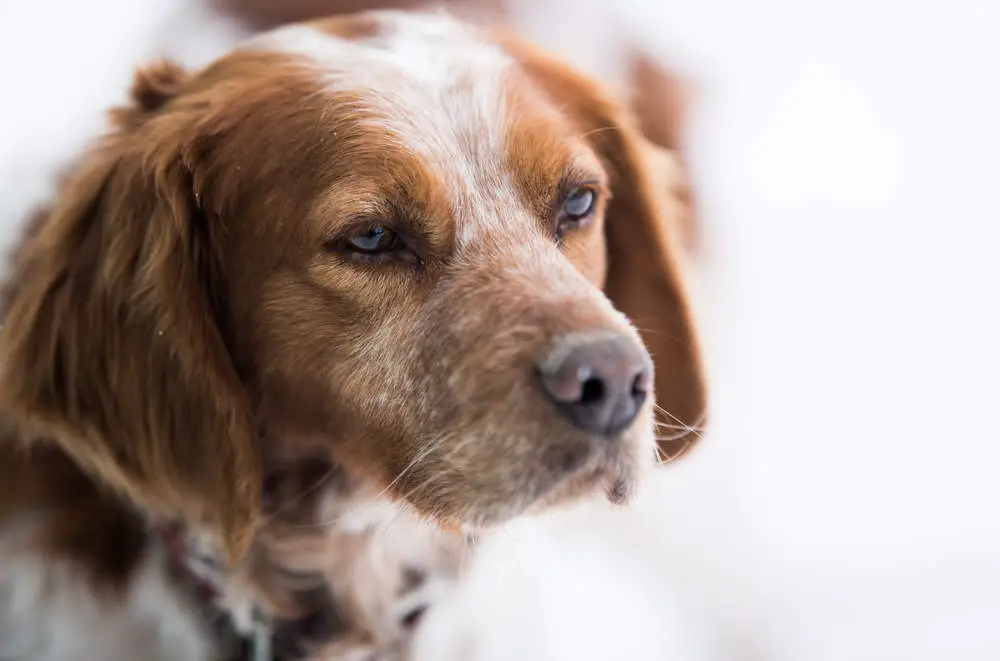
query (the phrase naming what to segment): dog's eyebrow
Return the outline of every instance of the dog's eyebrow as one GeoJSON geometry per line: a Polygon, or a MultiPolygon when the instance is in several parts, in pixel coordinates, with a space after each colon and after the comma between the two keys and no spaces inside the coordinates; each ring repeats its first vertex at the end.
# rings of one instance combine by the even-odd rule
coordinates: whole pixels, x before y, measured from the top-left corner
{"type": "Polygon", "coordinates": [[[588,185],[595,187],[603,194],[608,192],[607,178],[604,172],[584,164],[574,161],[567,165],[564,169],[559,180],[558,186],[561,193],[569,192],[569,189],[575,186],[588,185]]]}
{"type": "Polygon", "coordinates": [[[420,182],[413,181],[413,177],[388,173],[380,179],[370,177],[358,185],[352,180],[334,183],[330,196],[323,201],[317,212],[325,226],[326,231],[332,234],[367,223],[381,222],[391,224],[399,229],[415,233],[426,228],[432,207],[437,203],[420,182]]]}

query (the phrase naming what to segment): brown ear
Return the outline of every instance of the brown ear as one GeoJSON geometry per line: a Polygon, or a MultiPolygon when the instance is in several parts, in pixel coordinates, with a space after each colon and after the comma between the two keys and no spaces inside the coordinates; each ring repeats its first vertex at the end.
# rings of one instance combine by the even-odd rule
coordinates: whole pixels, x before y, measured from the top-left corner
{"type": "Polygon", "coordinates": [[[579,120],[581,130],[600,156],[610,174],[612,193],[605,220],[608,267],[604,289],[611,301],[637,326],[656,364],[656,394],[660,417],[659,448],[668,460],[685,453],[699,437],[706,418],[706,394],[697,339],[677,257],[680,249],[678,231],[685,209],[683,195],[673,195],[666,179],[677,162],[643,136],[634,118],[621,105],[609,98],[594,82],[543,53],[507,35],[500,34],[499,41],[554,101],[579,120]]]}
{"type": "Polygon", "coordinates": [[[688,108],[694,95],[691,85],[684,79],[664,69],[655,61],[640,51],[631,53],[630,63],[631,95],[629,105],[635,116],[643,136],[659,148],[653,158],[666,166],[666,171],[660,173],[662,185],[669,195],[675,196],[683,204],[679,212],[669,219],[677,228],[681,244],[688,253],[696,253],[701,247],[701,229],[697,222],[696,201],[691,192],[684,163],[686,150],[684,135],[688,108]]]}
{"type": "Polygon", "coordinates": [[[136,134],[142,112],[153,111],[136,90],[138,104],[118,132],[101,142],[66,185],[52,209],[18,252],[0,337],[0,407],[27,439],[57,444],[99,482],[114,488],[144,508],[167,516],[181,515],[217,527],[232,559],[241,556],[250,544],[258,514],[262,479],[253,415],[219,329],[223,302],[219,288],[223,275],[212,241],[220,230],[199,213],[183,158],[169,146],[136,134]]]}

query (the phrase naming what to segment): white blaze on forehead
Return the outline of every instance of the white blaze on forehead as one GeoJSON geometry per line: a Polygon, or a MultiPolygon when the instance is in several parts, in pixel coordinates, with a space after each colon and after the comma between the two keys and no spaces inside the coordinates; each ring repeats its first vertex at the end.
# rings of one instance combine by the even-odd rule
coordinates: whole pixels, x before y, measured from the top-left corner
{"type": "Polygon", "coordinates": [[[515,217],[519,202],[505,164],[508,123],[504,86],[505,74],[513,64],[511,58],[475,28],[458,21],[445,13],[386,12],[371,12],[377,28],[371,36],[346,39],[306,26],[291,26],[272,31],[249,42],[248,47],[304,56],[317,66],[332,92],[361,92],[356,113],[358,121],[383,130],[388,138],[421,158],[433,172],[439,173],[451,194],[459,246],[471,240],[489,225],[498,226],[515,217]]]}

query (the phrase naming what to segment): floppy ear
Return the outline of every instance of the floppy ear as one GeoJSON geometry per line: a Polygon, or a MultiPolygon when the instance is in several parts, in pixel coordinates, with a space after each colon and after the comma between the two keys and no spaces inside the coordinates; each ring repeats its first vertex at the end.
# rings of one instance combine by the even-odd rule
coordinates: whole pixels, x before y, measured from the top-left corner
{"type": "Polygon", "coordinates": [[[248,549],[258,514],[262,481],[254,421],[245,391],[233,367],[219,325],[225,314],[220,286],[224,277],[214,242],[220,230],[199,213],[184,160],[166,140],[167,133],[139,134],[145,118],[165,102],[178,70],[140,74],[134,94],[137,105],[118,113],[119,130],[97,145],[17,253],[0,338],[0,410],[31,441],[57,444],[98,482],[116,489],[145,509],[167,516],[180,515],[216,527],[232,560],[248,549]]]}
{"type": "Polygon", "coordinates": [[[579,127],[603,161],[611,179],[612,196],[605,215],[607,270],[604,288],[606,295],[637,327],[654,360],[656,369],[655,389],[659,416],[659,449],[666,458],[676,458],[688,450],[698,438],[706,417],[706,395],[699,348],[678,260],[680,250],[678,232],[686,212],[682,181],[671,192],[670,181],[678,164],[669,153],[645,139],[630,112],[609,97],[594,82],[551,57],[503,33],[497,38],[550,97],[580,123],[579,127]]]}

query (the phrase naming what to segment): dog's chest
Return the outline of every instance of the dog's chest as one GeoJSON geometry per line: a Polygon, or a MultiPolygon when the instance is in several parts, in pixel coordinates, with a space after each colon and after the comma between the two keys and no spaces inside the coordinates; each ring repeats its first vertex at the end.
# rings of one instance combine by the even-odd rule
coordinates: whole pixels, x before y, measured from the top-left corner
{"type": "MultiPolygon", "coordinates": [[[[112,661],[215,661],[220,653],[218,638],[167,573],[162,550],[151,545],[122,595],[104,594],[71,561],[12,553],[11,545],[0,542],[0,658],[24,661],[67,661],[81,659],[112,661]]],[[[0,539],[8,542],[10,535],[0,531],[0,539]]]]}
{"type": "Polygon", "coordinates": [[[79,558],[38,550],[26,551],[26,540],[36,539],[51,520],[27,516],[0,524],[0,658],[22,661],[77,661],[84,658],[105,661],[252,661],[297,657],[307,651],[329,659],[347,659],[359,653],[403,655],[422,612],[433,605],[454,581],[461,544],[412,514],[359,489],[346,494],[320,489],[317,507],[310,513],[308,525],[290,522],[276,530],[277,544],[262,555],[277,562],[268,573],[299,581],[308,573],[310,589],[294,597],[306,596],[308,609],[297,620],[283,620],[267,609],[265,600],[269,583],[254,571],[260,562],[228,570],[212,537],[152,525],[135,568],[118,590],[92,579],[79,558]],[[324,598],[313,602],[318,587],[324,598]]]}

